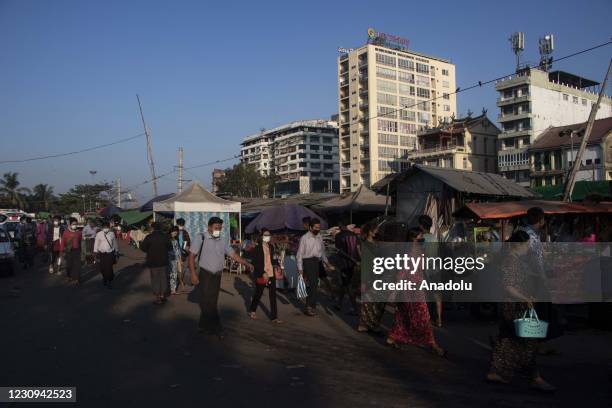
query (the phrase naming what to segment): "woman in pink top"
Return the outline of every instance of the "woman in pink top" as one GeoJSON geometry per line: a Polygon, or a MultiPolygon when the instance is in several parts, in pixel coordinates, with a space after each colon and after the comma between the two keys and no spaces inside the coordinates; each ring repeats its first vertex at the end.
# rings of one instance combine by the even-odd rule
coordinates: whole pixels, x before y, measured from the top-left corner
{"type": "Polygon", "coordinates": [[[74,218],[70,218],[69,223],[69,228],[63,233],[61,241],[61,253],[65,253],[67,279],[72,283],[78,286],[80,284],[81,266],[81,244],[82,236],[81,231],[77,230],[77,220],[74,218]]]}

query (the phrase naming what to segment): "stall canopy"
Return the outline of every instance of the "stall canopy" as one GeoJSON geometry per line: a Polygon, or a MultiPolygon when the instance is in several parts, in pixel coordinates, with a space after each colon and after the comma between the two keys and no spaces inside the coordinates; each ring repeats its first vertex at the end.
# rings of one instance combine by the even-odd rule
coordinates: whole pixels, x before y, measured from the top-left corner
{"type": "Polygon", "coordinates": [[[592,203],[570,203],[558,201],[532,200],[525,201],[468,203],[453,214],[456,218],[471,219],[504,219],[526,215],[528,209],[534,207],[538,207],[542,208],[545,214],[612,214],[612,202],[592,203]]]}
{"type": "Polygon", "coordinates": [[[362,184],[356,191],[344,196],[340,196],[329,200],[312,207],[316,210],[325,213],[356,212],[382,212],[385,210],[386,200],[386,196],[382,195],[378,195],[373,191],[362,184]]]}
{"type": "Polygon", "coordinates": [[[140,211],[153,211],[153,203],[163,201],[172,198],[174,195],[174,193],[170,193],[168,194],[164,194],[153,198],[140,207],[140,211]]]}
{"type": "Polygon", "coordinates": [[[109,205],[109,206],[101,208],[102,209],[97,210],[97,212],[100,217],[109,218],[120,213],[122,209],[118,207],[113,205],[109,205]]]}
{"type": "Polygon", "coordinates": [[[200,184],[194,182],[186,189],[181,193],[176,195],[169,199],[153,203],[153,209],[155,213],[171,213],[175,219],[182,218],[185,220],[185,227],[191,236],[204,231],[209,219],[214,216],[221,218],[223,222],[225,236],[230,237],[230,230],[229,213],[240,213],[241,209],[241,203],[227,200],[216,196],[207,190],[200,184]]]}
{"type": "Polygon", "coordinates": [[[140,224],[152,216],[153,212],[151,211],[142,211],[135,209],[133,210],[128,210],[120,212],[119,215],[123,222],[129,226],[140,224]]]}
{"type": "MultiPolygon", "coordinates": [[[[320,218],[316,213],[305,207],[295,204],[282,204],[268,208],[259,213],[257,217],[251,221],[245,229],[246,233],[252,233],[260,230],[265,227],[272,231],[287,230],[304,230],[302,220],[306,216],[313,218],[320,218]]],[[[325,220],[321,220],[321,228],[326,230],[327,226],[325,220]]]]}

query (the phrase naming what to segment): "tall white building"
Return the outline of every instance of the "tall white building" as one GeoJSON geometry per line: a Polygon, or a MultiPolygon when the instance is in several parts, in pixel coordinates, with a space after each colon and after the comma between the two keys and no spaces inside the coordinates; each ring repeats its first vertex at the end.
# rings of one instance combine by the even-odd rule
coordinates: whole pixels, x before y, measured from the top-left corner
{"type": "Polygon", "coordinates": [[[304,120],[290,123],[246,137],[241,144],[241,162],[253,165],[263,175],[275,175],[277,179],[276,190],[276,195],[321,192],[337,192],[339,183],[338,158],[338,127],[337,122],[328,120],[304,120]]]}
{"type": "MultiPolygon", "coordinates": [[[[529,186],[531,164],[528,149],[538,135],[549,127],[566,125],[587,121],[592,106],[597,100],[598,83],[564,71],[547,72],[537,68],[524,68],[513,75],[497,82],[496,89],[499,93],[497,104],[501,110],[498,118],[502,132],[499,136],[498,167],[500,173],[507,178],[512,179],[524,186],[529,186]]],[[[607,96],[603,98],[596,118],[604,118],[612,116],[612,99],[607,96]]]]}
{"type": "Polygon", "coordinates": [[[376,32],[370,28],[368,34],[370,39],[367,44],[354,50],[348,50],[340,55],[338,62],[341,191],[354,191],[362,184],[369,186],[393,171],[399,170],[408,163],[408,152],[415,148],[417,132],[431,126],[435,126],[456,116],[455,77],[455,66],[446,60],[426,55],[407,49],[407,40],[376,32]]]}

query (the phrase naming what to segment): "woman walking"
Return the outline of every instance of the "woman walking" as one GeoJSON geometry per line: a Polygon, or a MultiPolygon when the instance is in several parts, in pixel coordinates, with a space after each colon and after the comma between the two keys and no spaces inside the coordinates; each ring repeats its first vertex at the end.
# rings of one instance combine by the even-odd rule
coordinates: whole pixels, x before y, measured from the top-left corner
{"type": "Polygon", "coordinates": [[[503,275],[503,282],[508,294],[508,302],[501,303],[501,318],[498,337],[494,343],[492,352],[490,370],[485,379],[491,382],[507,384],[516,376],[522,374],[527,376],[531,379],[530,387],[540,391],[551,392],[556,388],[544,380],[541,376],[537,367],[536,360],[538,345],[538,339],[532,338],[521,338],[516,336],[514,325],[514,320],[523,317],[524,313],[534,306],[533,299],[528,292],[529,288],[537,288],[541,283],[529,278],[532,277],[537,278],[538,274],[530,273],[533,269],[528,261],[530,249],[529,245],[530,235],[522,230],[517,230],[507,242],[512,242],[509,256],[505,257],[501,266],[503,275]]]}
{"type": "Polygon", "coordinates": [[[81,265],[81,243],[82,237],[81,232],[77,228],[77,220],[74,218],[69,218],[69,227],[62,235],[60,252],[65,254],[67,280],[73,284],[80,285],[81,265]]]}
{"type": "MultiPolygon", "coordinates": [[[[178,237],[179,237],[179,226],[174,226],[171,231],[170,235],[170,239],[172,247],[169,253],[169,267],[170,291],[171,295],[175,295],[179,293],[177,289],[179,279],[182,281],[180,278],[182,275],[182,252],[178,237]]],[[[182,284],[181,287],[185,287],[182,284]]]]}
{"type": "Polygon", "coordinates": [[[255,279],[255,290],[251,304],[249,316],[252,320],[256,319],[256,310],[263,294],[264,288],[268,288],[270,300],[270,319],[276,323],[283,323],[277,316],[276,287],[276,279],[274,275],[274,267],[275,259],[273,258],[274,248],[271,242],[271,232],[267,229],[262,227],[261,234],[261,242],[251,251],[252,261],[254,268],[253,276],[255,279]]]}
{"type": "MultiPolygon", "coordinates": [[[[385,309],[386,303],[382,302],[365,302],[361,298],[362,302],[359,312],[359,323],[357,329],[358,332],[366,332],[381,333],[380,324],[385,309]]],[[[375,244],[375,237],[378,232],[378,227],[376,221],[371,221],[361,228],[363,241],[361,245],[375,244]]],[[[354,278],[359,279],[360,273],[354,274],[354,278]]],[[[361,254],[363,250],[359,249],[359,254],[361,254]]]]}
{"type": "MultiPolygon", "coordinates": [[[[387,344],[396,347],[401,344],[408,344],[429,347],[433,353],[441,357],[446,357],[446,351],[437,345],[430,322],[430,316],[426,299],[425,292],[420,290],[416,290],[408,292],[402,302],[397,305],[394,322],[387,338],[387,344]]],[[[423,241],[422,232],[419,228],[413,228],[408,233],[407,241],[412,244],[410,250],[415,252],[418,257],[423,248],[418,248],[416,243],[423,241]]],[[[405,276],[398,275],[398,279],[409,279],[419,285],[423,278],[423,273],[420,267],[416,271],[412,271],[405,276]]]]}

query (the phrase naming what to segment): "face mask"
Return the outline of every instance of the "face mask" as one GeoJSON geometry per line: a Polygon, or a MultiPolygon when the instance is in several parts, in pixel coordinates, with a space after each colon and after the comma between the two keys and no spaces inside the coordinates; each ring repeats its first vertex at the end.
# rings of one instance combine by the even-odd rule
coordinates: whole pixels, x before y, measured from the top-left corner
{"type": "Polygon", "coordinates": [[[216,238],[220,237],[221,233],[221,231],[219,230],[215,230],[212,232],[212,236],[216,238]]]}
{"type": "Polygon", "coordinates": [[[270,242],[271,238],[271,236],[263,236],[263,242],[267,242],[266,243],[270,242]]]}
{"type": "Polygon", "coordinates": [[[103,228],[103,232],[106,233],[107,233],[111,230],[108,228],[103,228]]]}
{"type": "Polygon", "coordinates": [[[53,224],[54,226],[58,226],[59,224],[59,222],[58,221],[54,221],[53,224]]]}
{"type": "Polygon", "coordinates": [[[185,228],[182,226],[177,227],[180,229],[178,230],[182,230],[185,228]]]}
{"type": "Polygon", "coordinates": [[[75,231],[77,227],[76,224],[71,224],[70,227],[70,229],[74,231],[74,229],[75,231]]]}

